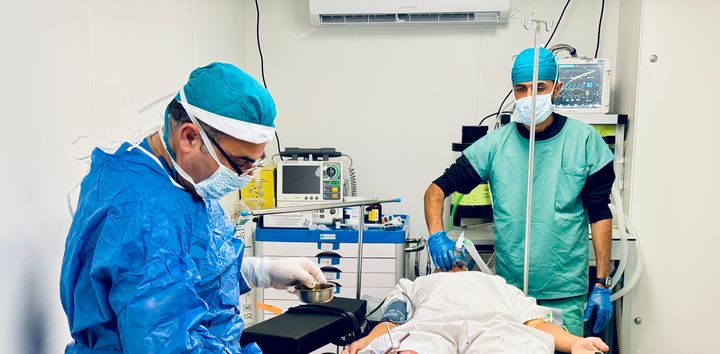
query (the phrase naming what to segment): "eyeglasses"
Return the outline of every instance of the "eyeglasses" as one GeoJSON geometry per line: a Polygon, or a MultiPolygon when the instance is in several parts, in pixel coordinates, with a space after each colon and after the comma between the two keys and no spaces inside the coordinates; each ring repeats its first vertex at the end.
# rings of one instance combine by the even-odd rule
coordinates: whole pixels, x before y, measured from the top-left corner
{"type": "Polygon", "coordinates": [[[265,164],[267,158],[264,153],[258,160],[253,160],[246,157],[238,157],[243,160],[237,164],[232,157],[230,157],[210,134],[206,134],[209,139],[217,148],[224,157],[228,162],[236,173],[240,176],[245,176],[250,174],[265,164]]]}

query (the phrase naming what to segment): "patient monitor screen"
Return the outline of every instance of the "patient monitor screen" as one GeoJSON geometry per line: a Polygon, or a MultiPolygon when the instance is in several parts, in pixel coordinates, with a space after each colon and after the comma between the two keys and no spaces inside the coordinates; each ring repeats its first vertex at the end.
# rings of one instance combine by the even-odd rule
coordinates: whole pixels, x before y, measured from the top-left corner
{"type": "Polygon", "coordinates": [[[589,63],[585,64],[558,64],[559,71],[558,75],[559,81],[563,83],[563,87],[558,97],[554,100],[554,104],[558,107],[563,108],[598,108],[602,106],[604,69],[602,63],[589,63]]]}
{"type": "Polygon", "coordinates": [[[287,194],[320,194],[321,178],[321,170],[319,166],[291,166],[285,165],[283,167],[282,184],[282,193],[287,194]]]}

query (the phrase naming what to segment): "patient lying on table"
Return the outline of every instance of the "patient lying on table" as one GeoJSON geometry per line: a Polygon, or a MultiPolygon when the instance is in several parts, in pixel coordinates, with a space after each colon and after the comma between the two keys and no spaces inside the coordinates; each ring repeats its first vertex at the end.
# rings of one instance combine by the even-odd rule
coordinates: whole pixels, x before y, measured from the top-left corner
{"type": "Polygon", "coordinates": [[[610,350],[600,338],[579,338],[551,323],[551,310],[537,305],[535,299],[526,296],[518,289],[506,283],[503,278],[474,271],[470,272],[455,267],[452,272],[438,273],[421,277],[413,281],[402,279],[385,301],[381,323],[366,336],[353,343],[343,353],[355,354],[384,353],[395,343],[398,353],[412,354],[473,353],[505,353],[552,354],[556,350],[575,354],[594,353],[610,350]]]}

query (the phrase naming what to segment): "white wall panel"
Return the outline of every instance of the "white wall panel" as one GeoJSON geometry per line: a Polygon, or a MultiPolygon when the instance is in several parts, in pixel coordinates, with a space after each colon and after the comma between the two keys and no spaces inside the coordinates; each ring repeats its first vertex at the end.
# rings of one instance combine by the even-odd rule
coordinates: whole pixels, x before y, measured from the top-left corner
{"type": "MultiPolygon", "coordinates": [[[[321,147],[330,146],[352,155],[357,166],[360,194],[368,196],[403,197],[403,204],[387,206],[388,211],[410,213],[414,237],[426,235],[422,207],[422,196],[426,188],[458,155],[451,151],[451,142],[460,142],[460,126],[478,124],[480,118],[498,109],[499,103],[511,88],[510,73],[513,55],[533,44],[533,33],[523,29],[521,18],[535,12],[536,17],[552,21],[557,19],[566,1],[560,0],[547,1],[513,0],[510,24],[503,26],[468,27],[458,26],[346,27],[318,28],[310,25],[307,1],[261,1],[261,33],[268,85],[278,104],[278,130],[283,146],[321,147]]],[[[579,55],[594,55],[600,1],[570,2],[553,43],[566,43],[576,46],[579,55]]],[[[600,55],[614,60],[616,56],[618,1],[608,0],[606,4],[600,55]]],[[[255,43],[255,2],[247,2],[247,39],[248,67],[259,77],[260,69],[255,43]]],[[[549,37],[549,33],[543,33],[543,41],[549,37]]]]}
{"type": "Polygon", "coordinates": [[[646,271],[633,295],[633,313],[627,315],[642,318],[642,324],[634,326],[630,353],[677,352],[712,353],[717,351],[714,340],[717,336],[715,322],[720,315],[720,310],[716,305],[720,287],[715,280],[719,232],[716,223],[720,189],[715,186],[720,177],[720,142],[714,128],[717,124],[717,115],[712,109],[720,94],[720,90],[715,83],[720,82],[720,70],[708,60],[720,56],[720,42],[711,38],[715,30],[715,18],[720,9],[720,3],[696,0],[682,2],[644,1],[643,6],[636,117],[634,133],[633,170],[631,188],[631,217],[642,237],[646,271]],[[652,54],[657,56],[657,62],[649,61],[652,54]]]}
{"type": "MultiPolygon", "coordinates": [[[[143,105],[183,83],[193,68],[213,60],[223,60],[244,66],[244,1],[214,0],[193,1],[165,0],[141,1],[60,0],[4,1],[0,13],[0,65],[3,69],[0,97],[5,133],[0,142],[1,184],[4,188],[0,212],[0,283],[3,289],[0,295],[0,353],[59,353],[70,340],[67,323],[59,301],[59,275],[65,239],[70,222],[64,195],[83,176],[86,164],[72,159],[71,141],[80,134],[92,136],[100,143],[126,138],[136,129],[158,124],[157,109],[138,117],[135,111],[143,105]]],[[[88,145],[80,145],[78,152],[88,151],[88,145]]]]}

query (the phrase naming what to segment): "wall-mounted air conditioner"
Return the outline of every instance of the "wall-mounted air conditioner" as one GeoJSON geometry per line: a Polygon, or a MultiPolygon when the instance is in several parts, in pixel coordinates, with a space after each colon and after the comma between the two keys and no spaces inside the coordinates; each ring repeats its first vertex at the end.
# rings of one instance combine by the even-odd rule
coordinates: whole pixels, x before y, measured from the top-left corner
{"type": "Polygon", "coordinates": [[[316,26],[361,25],[384,25],[393,24],[397,25],[412,24],[500,24],[507,23],[510,6],[510,0],[309,0],[311,23],[316,26]]]}

